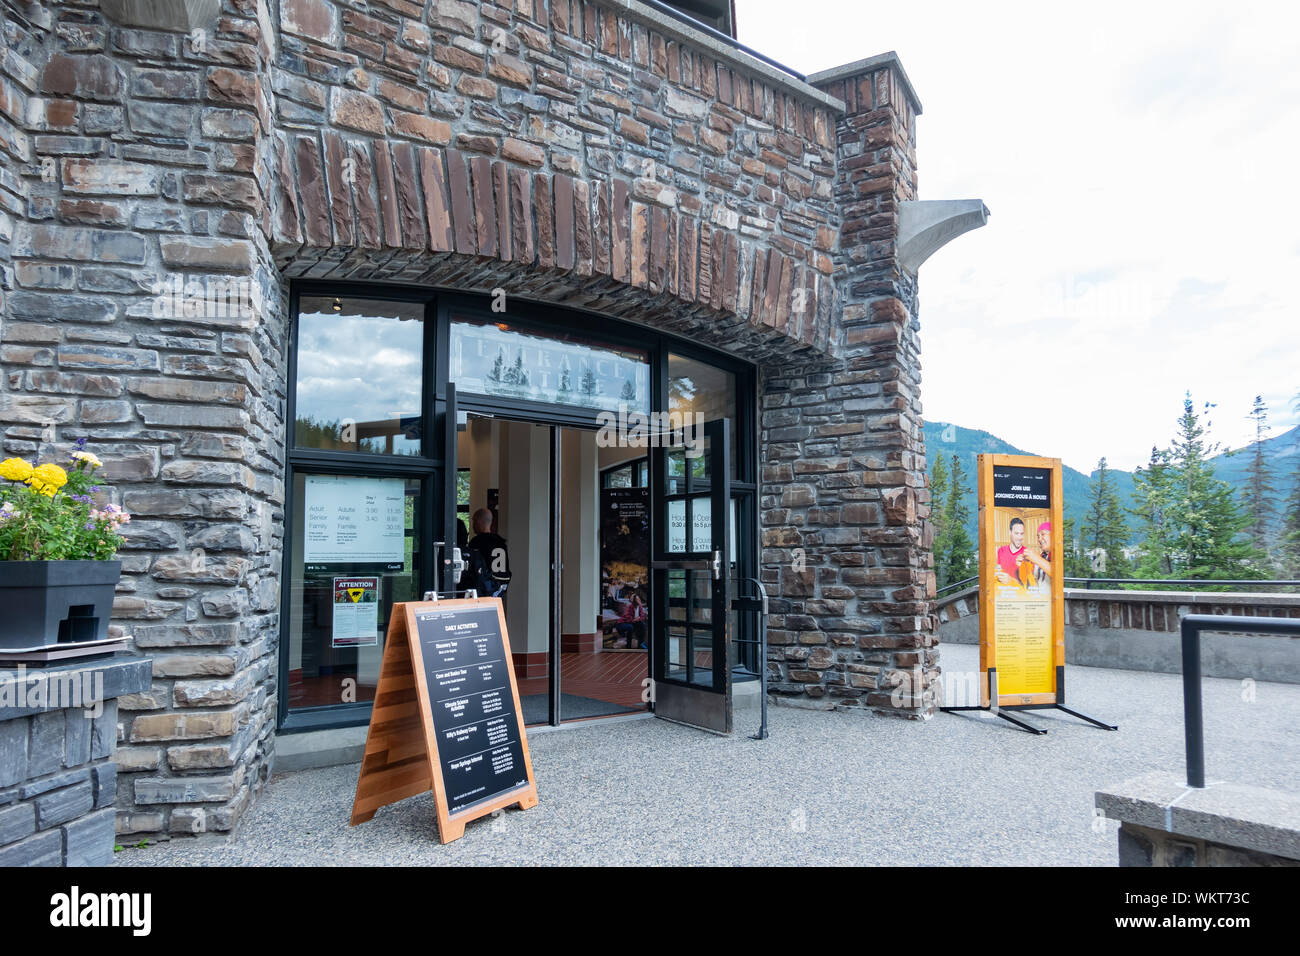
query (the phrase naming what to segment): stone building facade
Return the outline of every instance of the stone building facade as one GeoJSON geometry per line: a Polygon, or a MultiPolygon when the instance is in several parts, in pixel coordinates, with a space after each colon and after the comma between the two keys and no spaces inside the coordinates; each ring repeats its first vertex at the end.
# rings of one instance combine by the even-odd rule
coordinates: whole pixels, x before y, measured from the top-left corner
{"type": "Polygon", "coordinates": [[[714,346],[756,364],[761,385],[761,576],[774,597],[768,666],[774,694],[793,703],[929,717],[938,671],[921,407],[915,273],[900,254],[908,203],[916,199],[916,96],[892,53],[800,79],[635,0],[186,0],[167,24],[144,23],[131,0],[38,3],[3,0],[0,60],[0,364],[0,418],[5,454],[49,459],[83,438],[105,462],[105,492],[132,514],[115,622],[154,663],[153,689],[119,701],[117,830],[130,835],[230,830],[266,782],[274,760],[284,520],[289,281],[297,277],[378,281],[507,294],[637,322],[714,346]],[[201,319],[187,305],[206,295],[201,319]]]}

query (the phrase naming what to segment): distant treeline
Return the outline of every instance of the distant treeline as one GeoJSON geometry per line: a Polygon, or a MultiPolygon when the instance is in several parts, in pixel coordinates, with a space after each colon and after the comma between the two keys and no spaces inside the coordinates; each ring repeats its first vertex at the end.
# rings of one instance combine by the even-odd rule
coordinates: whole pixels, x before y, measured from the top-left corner
{"type": "MultiPolygon", "coordinates": [[[[1255,424],[1255,440],[1242,452],[1248,459],[1239,489],[1216,477],[1211,459],[1219,450],[1206,439],[1212,405],[1205,403],[1199,412],[1189,393],[1185,396],[1175,438],[1168,448],[1153,447],[1147,466],[1135,469],[1130,507],[1122,504],[1115,477],[1103,456],[1088,484],[1085,508],[1064,520],[1066,577],[1214,580],[1300,578],[1300,451],[1291,457],[1289,473],[1281,473],[1265,450],[1269,427],[1262,397],[1256,396],[1250,415],[1255,424]]],[[[934,456],[930,477],[935,569],[939,588],[975,575],[978,566],[976,546],[967,530],[971,515],[967,502],[972,492],[958,454],[934,456]]]]}

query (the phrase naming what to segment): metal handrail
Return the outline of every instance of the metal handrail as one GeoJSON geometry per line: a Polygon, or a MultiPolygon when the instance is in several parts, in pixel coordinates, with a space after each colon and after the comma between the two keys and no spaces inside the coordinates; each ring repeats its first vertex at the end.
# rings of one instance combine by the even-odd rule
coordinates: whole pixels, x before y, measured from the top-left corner
{"type": "MultiPolygon", "coordinates": [[[[1140,584],[1195,585],[1223,585],[1241,587],[1247,586],[1300,588],[1300,580],[1252,579],[1157,579],[1065,577],[1064,582],[1068,584],[1083,584],[1085,590],[1090,590],[1092,584],[1107,585],[1140,584]]],[[[959,581],[950,583],[939,589],[936,595],[936,599],[978,582],[978,576],[973,576],[959,581]]]]}
{"type": "Polygon", "coordinates": [[[1085,589],[1090,589],[1092,583],[1105,584],[1148,584],[1258,586],[1300,587],[1300,580],[1248,579],[1146,579],[1124,578],[1097,578],[1065,577],[1065,582],[1085,583],[1085,589]]]}
{"type": "Polygon", "coordinates": [[[1187,785],[1193,788],[1205,788],[1205,775],[1200,648],[1200,635],[1202,631],[1242,633],[1290,634],[1300,636],[1300,619],[1217,615],[1187,615],[1181,621],[1181,641],[1187,785]]]}
{"type": "Polygon", "coordinates": [[[978,583],[978,574],[956,582],[950,582],[937,591],[936,598],[949,591],[957,591],[973,583],[978,583]]]}
{"type": "Polygon", "coordinates": [[[769,601],[766,589],[757,577],[734,577],[737,584],[737,597],[732,603],[732,608],[736,609],[736,603],[742,601],[754,602],[759,616],[759,636],[755,639],[735,639],[736,644],[758,644],[758,674],[760,681],[760,695],[761,723],[758,731],[751,739],[763,740],[768,738],[767,674],[767,619],[769,611],[769,601]],[[758,596],[752,597],[741,594],[740,583],[754,584],[758,596]]]}

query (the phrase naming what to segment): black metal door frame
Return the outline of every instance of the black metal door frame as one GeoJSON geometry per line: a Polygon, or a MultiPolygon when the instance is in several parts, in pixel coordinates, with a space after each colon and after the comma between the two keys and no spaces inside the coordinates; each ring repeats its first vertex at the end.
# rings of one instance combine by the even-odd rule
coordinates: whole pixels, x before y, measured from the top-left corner
{"type": "Polygon", "coordinates": [[[683,489],[667,492],[670,451],[661,443],[652,452],[651,500],[652,584],[655,611],[651,626],[655,716],[718,733],[732,732],[732,684],[730,642],[730,465],[729,422],[723,418],[704,424],[708,478],[696,478],[692,473],[692,459],[683,455],[683,489]],[[695,679],[696,662],[695,633],[699,626],[694,617],[694,588],[699,574],[710,575],[711,680],[706,686],[695,679]],[[671,674],[669,660],[672,601],[669,582],[673,572],[683,572],[684,588],[683,620],[685,680],[671,674]],[[668,552],[669,510],[673,501],[682,501],[688,551],[668,552]],[[707,496],[710,512],[710,536],[708,542],[696,542],[693,507],[707,496]]]}

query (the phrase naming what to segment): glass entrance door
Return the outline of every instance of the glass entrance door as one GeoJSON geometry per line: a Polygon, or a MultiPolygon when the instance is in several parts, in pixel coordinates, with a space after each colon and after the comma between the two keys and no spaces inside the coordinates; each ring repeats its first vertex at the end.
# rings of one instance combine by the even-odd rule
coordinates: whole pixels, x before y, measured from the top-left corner
{"type": "Polygon", "coordinates": [[[686,431],[684,443],[655,449],[652,458],[651,497],[654,598],[657,612],[651,615],[653,640],[654,709],[656,716],[719,733],[732,731],[729,578],[732,551],[730,511],[730,441],[728,420],[719,419],[686,431]]]}

